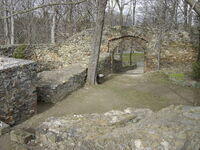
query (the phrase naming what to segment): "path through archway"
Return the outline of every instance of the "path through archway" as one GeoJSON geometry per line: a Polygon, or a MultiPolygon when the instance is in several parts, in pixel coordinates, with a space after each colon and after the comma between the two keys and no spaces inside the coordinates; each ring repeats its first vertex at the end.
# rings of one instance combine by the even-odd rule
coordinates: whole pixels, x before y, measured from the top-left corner
{"type": "MultiPolygon", "coordinates": [[[[113,38],[108,39],[108,49],[110,53],[111,59],[111,65],[115,61],[117,60],[121,62],[121,66],[115,66],[119,68],[121,67],[121,71],[124,73],[131,74],[139,74],[144,73],[144,65],[146,50],[146,44],[148,43],[147,40],[142,37],[138,36],[126,35],[124,36],[113,38]]],[[[111,68],[115,67],[112,65],[111,68]]]]}

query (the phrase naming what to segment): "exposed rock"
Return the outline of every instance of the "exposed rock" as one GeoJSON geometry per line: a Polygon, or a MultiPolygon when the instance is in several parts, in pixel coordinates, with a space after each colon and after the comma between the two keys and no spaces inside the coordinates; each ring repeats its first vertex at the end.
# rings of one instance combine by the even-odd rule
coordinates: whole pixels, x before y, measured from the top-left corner
{"type": "Polygon", "coordinates": [[[33,134],[22,129],[15,129],[17,130],[12,130],[10,133],[10,138],[12,142],[15,142],[21,144],[26,144],[32,140],[33,138],[34,140],[34,134],[33,134]]]}
{"type": "Polygon", "coordinates": [[[2,135],[8,133],[10,130],[10,126],[7,124],[1,121],[0,122],[0,135],[2,135]]]}
{"type": "Polygon", "coordinates": [[[132,109],[130,108],[123,111],[112,111],[102,114],[69,115],[61,118],[50,118],[40,126],[37,130],[36,138],[41,147],[53,150],[63,150],[67,149],[84,150],[92,150],[96,149],[101,150],[119,150],[123,149],[130,150],[184,150],[199,150],[200,146],[200,107],[184,106],[171,106],[154,113],[148,109],[132,109]]]}

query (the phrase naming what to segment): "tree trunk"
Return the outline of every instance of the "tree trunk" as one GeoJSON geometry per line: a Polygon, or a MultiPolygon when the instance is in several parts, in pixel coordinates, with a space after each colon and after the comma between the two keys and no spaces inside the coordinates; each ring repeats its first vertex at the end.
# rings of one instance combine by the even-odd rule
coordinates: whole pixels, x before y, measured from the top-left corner
{"type": "Polygon", "coordinates": [[[193,11],[192,13],[192,8],[191,5],[189,9],[188,22],[188,26],[189,30],[191,30],[192,22],[192,17],[193,11]]]}
{"type": "MultiPolygon", "coordinates": [[[[175,28],[178,29],[178,10],[179,0],[176,0],[175,3],[175,11],[174,18],[175,28]]],[[[166,3],[167,5],[167,2],[166,3]]]]}
{"type": "MultiPolygon", "coordinates": [[[[69,16],[69,35],[72,36],[73,34],[73,5],[70,5],[69,16]]],[[[72,2],[71,0],[70,2],[72,2]]]]}
{"type": "Polygon", "coordinates": [[[124,9],[120,8],[120,26],[123,26],[123,10],[124,9]]]}
{"type": "Polygon", "coordinates": [[[15,41],[14,34],[14,29],[15,31],[14,24],[14,16],[12,16],[14,10],[13,1],[11,1],[11,19],[10,17],[11,21],[11,34],[10,32],[11,45],[13,45],[15,41]]]}
{"type": "Polygon", "coordinates": [[[104,25],[105,12],[107,1],[108,0],[99,0],[97,1],[98,5],[98,13],[97,18],[96,25],[94,33],[94,38],[92,45],[92,49],[90,59],[89,61],[88,72],[87,80],[88,84],[93,85],[97,84],[97,70],[99,58],[101,44],[102,38],[103,29],[104,25]]]}
{"type": "Polygon", "coordinates": [[[136,24],[135,19],[136,15],[135,17],[136,13],[136,0],[133,0],[133,10],[132,14],[133,12],[132,17],[133,17],[132,20],[132,24],[135,25],[136,24]]]}
{"type": "Polygon", "coordinates": [[[185,31],[187,29],[188,25],[188,6],[187,2],[184,1],[184,25],[185,31]]]}
{"type": "Polygon", "coordinates": [[[55,44],[55,36],[56,22],[56,16],[55,5],[53,8],[52,20],[51,33],[51,44],[55,44]]]}
{"type": "MultiPolygon", "coordinates": [[[[10,44],[9,33],[9,26],[8,19],[4,19],[4,34],[5,40],[5,44],[9,45],[10,44]]],[[[7,17],[8,15],[8,11],[6,10],[4,12],[4,16],[7,17]]],[[[8,9],[7,8],[7,0],[4,1],[5,9],[8,9]]]]}

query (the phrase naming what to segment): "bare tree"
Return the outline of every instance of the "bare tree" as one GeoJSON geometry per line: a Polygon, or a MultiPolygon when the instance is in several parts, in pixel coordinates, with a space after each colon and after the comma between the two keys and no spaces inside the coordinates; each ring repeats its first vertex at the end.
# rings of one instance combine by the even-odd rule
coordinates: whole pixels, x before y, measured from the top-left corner
{"type": "Polygon", "coordinates": [[[97,71],[99,58],[100,52],[101,43],[102,39],[102,35],[104,24],[105,15],[105,11],[107,3],[107,0],[97,0],[98,11],[97,16],[96,26],[95,28],[92,46],[91,56],[90,57],[88,69],[87,83],[91,85],[93,85],[97,83],[97,71]]]}
{"type": "Polygon", "coordinates": [[[55,32],[56,28],[56,9],[54,5],[52,9],[53,9],[52,15],[52,19],[51,32],[51,44],[55,44],[55,34],[56,30],[55,32]]]}
{"type": "MultiPolygon", "coordinates": [[[[4,19],[4,32],[5,44],[8,44],[6,45],[10,44],[9,33],[9,25],[8,18],[6,19],[4,19]]],[[[8,9],[7,11],[8,7],[7,9],[8,5],[8,4],[7,0],[3,0],[2,2],[4,6],[4,17],[7,17],[8,15],[8,9]]]]}
{"type": "Polygon", "coordinates": [[[124,13],[125,6],[129,4],[130,2],[131,1],[126,2],[125,0],[116,0],[116,2],[118,6],[118,8],[120,12],[120,25],[123,26],[124,22],[123,11],[124,13]]]}
{"type": "Polygon", "coordinates": [[[136,23],[136,6],[137,0],[133,0],[132,4],[133,3],[132,17],[132,24],[135,25],[136,23]]]}
{"type": "Polygon", "coordinates": [[[188,23],[188,5],[186,1],[184,1],[184,28],[187,29],[188,23]]]}
{"type": "Polygon", "coordinates": [[[14,11],[14,4],[12,0],[11,1],[11,8],[10,12],[11,16],[10,20],[11,24],[11,28],[10,39],[10,44],[12,44],[12,46],[15,42],[14,34],[15,30],[14,23],[14,16],[12,16],[12,15],[14,11]]]}

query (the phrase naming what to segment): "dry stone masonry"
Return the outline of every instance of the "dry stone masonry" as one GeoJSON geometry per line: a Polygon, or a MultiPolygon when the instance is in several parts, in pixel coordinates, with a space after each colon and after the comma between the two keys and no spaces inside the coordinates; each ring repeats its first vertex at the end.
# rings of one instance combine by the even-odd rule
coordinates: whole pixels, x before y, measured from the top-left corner
{"type": "Polygon", "coordinates": [[[36,113],[37,97],[35,85],[36,73],[36,63],[32,61],[2,57],[0,57],[0,120],[3,121],[8,124],[12,125],[20,122],[28,118],[34,114],[36,113]]]}
{"type": "Polygon", "coordinates": [[[167,33],[166,33],[161,43],[160,48],[157,48],[156,43],[158,43],[158,40],[155,33],[153,34],[151,39],[149,39],[149,42],[147,46],[145,58],[145,72],[153,71],[157,70],[158,66],[158,60],[159,50],[160,52],[160,63],[162,68],[168,67],[168,65],[172,66],[178,64],[191,64],[197,61],[197,51],[198,53],[197,47],[199,46],[192,41],[189,33],[184,31],[172,31],[167,33]]]}

